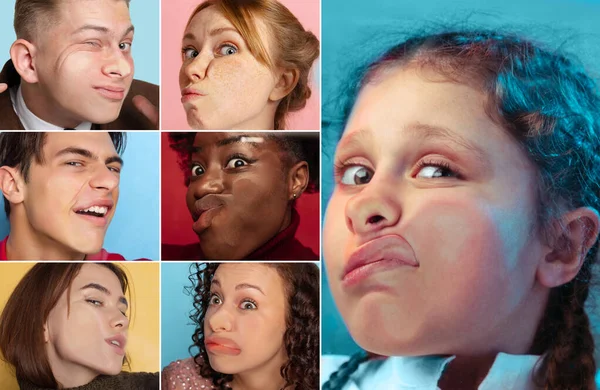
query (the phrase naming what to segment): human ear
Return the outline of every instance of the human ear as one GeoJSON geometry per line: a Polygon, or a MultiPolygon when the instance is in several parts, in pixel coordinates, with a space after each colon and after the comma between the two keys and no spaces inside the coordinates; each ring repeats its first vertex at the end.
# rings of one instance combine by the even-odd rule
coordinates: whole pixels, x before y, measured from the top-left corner
{"type": "Polygon", "coordinates": [[[550,252],[543,258],[537,269],[537,279],[544,286],[550,288],[559,286],[569,282],[575,278],[584,262],[588,252],[597,240],[599,232],[600,218],[597,211],[589,207],[581,207],[563,215],[553,227],[555,233],[550,252]]]}
{"type": "Polygon", "coordinates": [[[22,177],[18,169],[11,167],[6,166],[2,166],[0,169],[0,187],[5,198],[12,204],[18,204],[23,202],[24,198],[24,187],[22,177]]]}
{"type": "Polygon", "coordinates": [[[49,342],[49,336],[47,323],[45,323],[43,328],[44,342],[47,343],[49,342]]]}
{"type": "Polygon", "coordinates": [[[10,56],[16,70],[24,81],[28,83],[34,83],[38,82],[38,77],[36,67],[34,63],[34,59],[36,52],[36,47],[30,42],[24,39],[17,39],[12,45],[10,49],[10,56]]]}
{"type": "Polygon", "coordinates": [[[309,169],[308,165],[306,161],[302,161],[295,164],[290,170],[288,177],[289,199],[297,199],[305,190],[308,185],[309,177],[309,169]]]}
{"type": "Polygon", "coordinates": [[[299,78],[299,70],[294,68],[295,69],[284,69],[279,72],[277,82],[270,95],[269,96],[269,101],[277,101],[281,100],[287,96],[296,86],[298,82],[299,78]]]}

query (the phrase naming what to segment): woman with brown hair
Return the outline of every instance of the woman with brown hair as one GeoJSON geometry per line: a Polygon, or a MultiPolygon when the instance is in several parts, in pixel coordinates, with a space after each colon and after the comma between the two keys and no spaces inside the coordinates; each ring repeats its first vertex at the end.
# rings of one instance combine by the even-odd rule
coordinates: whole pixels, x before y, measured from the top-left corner
{"type": "Polygon", "coordinates": [[[297,263],[203,263],[192,266],[194,309],[189,317],[196,326],[190,351],[197,350],[193,358],[175,361],[165,368],[162,374],[162,388],[168,390],[191,389],[212,389],[312,390],[318,388],[319,365],[319,270],[315,264],[297,263]]]}
{"type": "Polygon", "coordinates": [[[125,353],[128,335],[129,321],[127,315],[129,302],[126,297],[129,281],[123,269],[111,263],[63,263],[40,263],[33,266],[19,283],[11,295],[0,317],[0,351],[5,361],[14,367],[17,380],[21,389],[31,390],[76,388],[80,390],[109,389],[130,389],[135,388],[158,389],[158,374],[122,372],[123,365],[128,363],[125,353]]]}
{"type": "Polygon", "coordinates": [[[208,0],[199,5],[191,15],[186,27],[182,43],[182,64],[179,77],[183,105],[187,115],[188,124],[195,129],[217,129],[262,130],[285,129],[287,113],[302,109],[311,95],[309,84],[309,75],[312,65],[319,55],[319,42],[313,33],[306,31],[297,19],[286,7],[276,0],[208,0]]]}

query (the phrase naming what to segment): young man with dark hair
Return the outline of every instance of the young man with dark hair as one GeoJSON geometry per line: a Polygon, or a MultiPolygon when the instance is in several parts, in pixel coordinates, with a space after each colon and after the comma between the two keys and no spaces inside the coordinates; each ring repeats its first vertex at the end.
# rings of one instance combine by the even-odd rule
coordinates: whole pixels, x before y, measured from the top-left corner
{"type": "Polygon", "coordinates": [[[30,132],[8,133],[0,133],[0,187],[5,199],[5,210],[11,225],[10,234],[0,244],[0,260],[125,260],[122,256],[106,252],[102,247],[107,229],[114,215],[118,199],[120,174],[123,162],[120,156],[125,148],[125,134],[116,132],[48,133],[30,132]]]}
{"type": "Polygon", "coordinates": [[[159,97],[158,86],[133,79],[134,65],[131,53],[134,31],[129,12],[129,0],[16,0],[14,22],[17,39],[10,48],[10,58],[0,73],[0,93],[8,87],[8,91],[0,94],[0,129],[24,130],[97,129],[101,130],[158,129],[157,109],[159,97]]]}

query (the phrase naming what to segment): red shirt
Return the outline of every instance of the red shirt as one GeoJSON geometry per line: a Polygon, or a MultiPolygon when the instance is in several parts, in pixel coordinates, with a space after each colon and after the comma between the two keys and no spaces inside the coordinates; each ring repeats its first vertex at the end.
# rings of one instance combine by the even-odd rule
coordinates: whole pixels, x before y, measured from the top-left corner
{"type": "MultiPolygon", "coordinates": [[[[313,252],[310,248],[304,246],[295,238],[295,234],[298,227],[300,218],[296,210],[292,209],[292,220],[289,226],[242,260],[319,260],[319,256],[313,252]]],[[[191,244],[183,245],[162,244],[161,248],[162,256],[162,260],[207,260],[201,249],[200,242],[191,244]]]]}
{"type": "MultiPolygon", "coordinates": [[[[119,254],[115,254],[107,252],[106,250],[102,249],[99,253],[91,255],[87,255],[84,260],[101,261],[125,260],[125,258],[119,254]]],[[[8,261],[7,257],[6,244],[9,236],[8,236],[0,242],[0,261],[8,261]]]]}

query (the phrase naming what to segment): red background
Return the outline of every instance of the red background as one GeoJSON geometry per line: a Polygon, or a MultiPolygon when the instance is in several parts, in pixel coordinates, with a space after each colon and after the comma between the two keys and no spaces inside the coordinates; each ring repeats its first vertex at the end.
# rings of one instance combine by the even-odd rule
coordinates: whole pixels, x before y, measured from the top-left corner
{"type": "MultiPolygon", "coordinates": [[[[168,244],[188,244],[197,242],[198,238],[191,228],[192,220],[185,202],[185,198],[187,189],[184,184],[184,175],[177,163],[177,154],[169,147],[168,132],[162,132],[161,137],[161,226],[161,242],[168,244]]],[[[319,193],[304,193],[296,202],[296,208],[300,216],[300,223],[296,237],[302,244],[312,249],[315,253],[320,254],[319,245],[319,205],[320,197],[319,193]]],[[[319,167],[311,167],[311,169],[319,169],[319,167]]]]}

